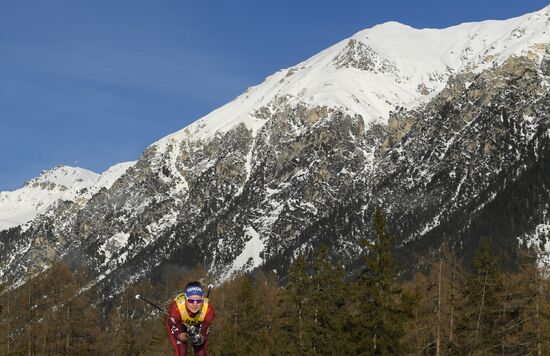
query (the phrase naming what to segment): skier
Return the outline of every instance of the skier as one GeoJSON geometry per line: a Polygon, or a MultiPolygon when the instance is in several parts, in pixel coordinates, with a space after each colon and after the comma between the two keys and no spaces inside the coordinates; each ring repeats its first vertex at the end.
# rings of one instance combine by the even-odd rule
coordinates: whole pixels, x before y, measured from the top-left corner
{"type": "Polygon", "coordinates": [[[193,346],[196,356],[207,356],[207,338],[210,325],[214,317],[214,310],[207,297],[203,297],[203,289],[199,282],[194,281],[187,284],[185,288],[185,292],[177,296],[168,308],[169,315],[166,320],[168,334],[174,348],[176,356],[187,356],[187,341],[189,340],[193,346]]]}

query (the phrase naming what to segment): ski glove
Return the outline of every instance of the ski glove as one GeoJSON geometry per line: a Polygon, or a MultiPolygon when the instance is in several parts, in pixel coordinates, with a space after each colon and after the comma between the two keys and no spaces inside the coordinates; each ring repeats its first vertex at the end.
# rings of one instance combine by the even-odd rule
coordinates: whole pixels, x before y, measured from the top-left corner
{"type": "Polygon", "coordinates": [[[194,346],[199,346],[203,344],[202,336],[200,333],[200,327],[198,326],[190,326],[187,332],[187,336],[191,341],[194,346]]]}

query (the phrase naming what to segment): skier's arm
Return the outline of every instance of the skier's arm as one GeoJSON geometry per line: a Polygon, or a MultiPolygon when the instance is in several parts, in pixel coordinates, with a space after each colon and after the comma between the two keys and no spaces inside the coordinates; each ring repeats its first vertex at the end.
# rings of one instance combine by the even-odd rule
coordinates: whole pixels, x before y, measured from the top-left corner
{"type": "Polygon", "coordinates": [[[201,324],[201,336],[203,344],[206,340],[209,330],[209,328],[215,316],[215,313],[213,308],[211,304],[209,304],[208,307],[205,318],[201,324]]]}
{"type": "Polygon", "coordinates": [[[184,332],[183,328],[183,324],[181,322],[181,315],[177,306],[175,302],[172,302],[167,310],[169,314],[166,320],[167,326],[172,334],[177,338],[180,334],[184,332]]]}

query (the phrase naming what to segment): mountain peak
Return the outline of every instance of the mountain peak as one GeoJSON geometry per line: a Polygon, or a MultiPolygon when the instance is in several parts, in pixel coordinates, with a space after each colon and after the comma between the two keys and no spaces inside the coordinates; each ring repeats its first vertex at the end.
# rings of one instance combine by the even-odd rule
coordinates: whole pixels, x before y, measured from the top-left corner
{"type": "Polygon", "coordinates": [[[44,183],[62,186],[67,188],[73,185],[77,182],[82,182],[85,184],[92,184],[96,182],[100,175],[98,174],[86,169],[59,164],[59,165],[47,170],[42,171],[40,175],[26,182],[24,186],[37,186],[44,183]]]}
{"type": "Polygon", "coordinates": [[[23,188],[9,192],[0,192],[0,230],[2,230],[29,222],[38,215],[44,213],[59,200],[78,201],[83,204],[102,188],[110,188],[115,181],[127,171],[136,162],[125,162],[114,165],[100,175],[89,170],[78,167],[74,167],[61,164],[47,170],[42,171],[40,175],[26,182],[23,188]]]}
{"type": "Polygon", "coordinates": [[[547,84],[550,62],[537,63],[535,59],[549,49],[549,16],[536,14],[509,20],[463,24],[445,29],[417,29],[391,22],[357,33],[293,67],[276,72],[229,103],[175,134],[165,137],[143,153],[137,165],[117,180],[117,174],[134,163],[113,168],[89,188],[78,190],[73,185],[65,191],[43,189],[39,184],[69,187],[61,183],[81,174],[75,167],[56,167],[35,180],[39,187],[28,186],[12,195],[0,195],[0,227],[45,213],[28,224],[26,232],[5,234],[19,241],[10,245],[0,257],[0,273],[23,276],[23,267],[50,260],[39,255],[48,246],[66,260],[82,259],[81,264],[93,271],[89,285],[108,293],[120,291],[118,280],[121,275],[135,281],[149,271],[175,263],[187,268],[200,265],[219,278],[260,266],[268,270],[274,267],[284,274],[290,258],[321,243],[330,242],[335,254],[355,265],[360,249],[359,241],[370,235],[365,220],[375,207],[382,206],[403,246],[404,255],[423,249],[434,251],[443,240],[465,251],[474,251],[479,236],[492,236],[484,230],[487,220],[505,224],[511,215],[526,209],[526,214],[513,215],[522,221],[522,231],[507,225],[500,232],[509,231],[506,246],[514,246],[519,235],[535,232],[540,243],[548,241],[548,189],[530,190],[533,185],[543,186],[540,175],[549,156],[547,84]],[[96,190],[102,181],[117,182],[110,188],[96,190]],[[518,199],[509,200],[510,192],[518,193],[518,199]],[[48,207],[63,198],[64,203],[48,207]],[[457,231],[459,225],[470,230],[457,231]]]}
{"type": "Polygon", "coordinates": [[[279,98],[286,98],[289,104],[304,104],[311,107],[322,106],[345,109],[351,114],[361,115],[366,124],[387,122],[391,110],[398,106],[416,106],[428,100],[443,89],[449,76],[462,71],[480,72],[515,55],[523,55],[530,51],[541,58],[541,48],[550,41],[550,6],[540,11],[507,20],[493,20],[474,23],[465,23],[443,29],[419,29],[394,21],[390,21],[359,32],[308,59],[288,69],[281,70],[266,78],[264,82],[251,88],[231,102],[210,113],[187,127],[152,144],[161,151],[175,142],[209,139],[220,133],[224,133],[242,123],[255,134],[265,123],[256,113],[266,109],[279,98]]]}
{"type": "Polygon", "coordinates": [[[381,24],[377,24],[370,29],[382,29],[382,30],[386,29],[390,29],[395,30],[393,29],[402,30],[411,29],[416,30],[416,29],[408,25],[395,21],[388,21],[381,24]]]}

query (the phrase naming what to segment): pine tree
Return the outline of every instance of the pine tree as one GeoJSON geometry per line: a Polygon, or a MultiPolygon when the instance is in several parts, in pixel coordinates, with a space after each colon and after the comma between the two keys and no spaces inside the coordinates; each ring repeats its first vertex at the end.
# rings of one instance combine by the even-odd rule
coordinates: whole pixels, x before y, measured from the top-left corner
{"type": "Polygon", "coordinates": [[[354,331],[357,344],[356,354],[388,355],[403,354],[405,350],[402,340],[404,336],[404,323],[411,318],[413,299],[411,295],[402,291],[397,285],[397,271],[391,249],[393,237],[385,230],[385,222],[379,209],[375,213],[373,228],[374,235],[371,243],[365,242],[368,252],[364,257],[365,265],[359,276],[355,287],[356,313],[354,317],[354,331]]]}
{"type": "MultiPolygon", "coordinates": [[[[270,344],[269,340],[267,323],[265,317],[261,311],[260,304],[257,295],[258,290],[254,285],[250,276],[246,275],[242,275],[234,279],[230,284],[228,297],[223,306],[217,311],[214,330],[217,330],[209,338],[209,344],[213,345],[209,348],[210,352],[228,355],[256,354],[261,355],[266,354],[270,344]]],[[[227,289],[224,294],[228,292],[227,289]]]]}
{"type": "Polygon", "coordinates": [[[515,311],[514,318],[503,324],[506,332],[505,336],[510,352],[525,354],[541,355],[550,353],[550,300],[548,297],[548,275],[545,267],[539,265],[536,252],[530,250],[522,251],[521,268],[520,272],[516,275],[512,282],[514,293],[507,301],[510,310],[515,311]]]}
{"type": "Polygon", "coordinates": [[[79,294],[82,285],[66,264],[61,261],[55,261],[47,271],[37,275],[34,279],[35,284],[36,302],[34,310],[39,324],[33,329],[41,331],[34,334],[36,352],[42,354],[75,354],[91,352],[95,350],[96,339],[99,333],[99,314],[87,295],[83,293],[79,294]]]}
{"type": "Polygon", "coordinates": [[[236,335],[235,339],[238,346],[238,355],[261,355],[266,354],[269,349],[270,340],[269,340],[267,324],[265,317],[261,310],[259,301],[257,297],[257,289],[252,282],[252,280],[249,276],[245,276],[242,280],[241,288],[237,296],[237,302],[240,303],[239,314],[235,315],[236,321],[236,335]]]}
{"type": "Polygon", "coordinates": [[[456,258],[447,248],[442,247],[436,257],[422,261],[430,267],[429,275],[418,273],[411,282],[407,284],[408,288],[415,291],[418,301],[413,310],[413,319],[408,325],[408,341],[410,349],[420,353],[428,353],[438,355],[448,354],[453,343],[456,330],[456,310],[458,302],[461,298],[461,267],[458,263],[456,258]]]}
{"type": "Polygon", "coordinates": [[[6,282],[0,285],[0,325],[0,354],[10,354],[13,350],[13,332],[14,318],[16,314],[14,311],[14,305],[13,294],[11,290],[12,286],[12,282],[9,278],[6,282]]]}
{"type": "Polygon", "coordinates": [[[310,296],[312,286],[310,277],[307,272],[308,265],[304,256],[298,256],[293,262],[289,271],[287,286],[281,292],[278,309],[279,313],[277,320],[276,344],[277,350],[283,354],[290,355],[298,355],[313,354],[314,350],[313,342],[315,309],[310,296]]]}
{"type": "Polygon", "coordinates": [[[350,318],[348,309],[349,289],[344,277],[344,273],[343,268],[332,264],[329,258],[327,248],[322,244],[316,252],[313,263],[313,274],[311,280],[311,301],[309,302],[314,308],[314,319],[313,342],[314,351],[316,354],[331,355],[349,354],[353,351],[348,349],[351,342],[348,327],[350,318]]]}
{"type": "Polygon", "coordinates": [[[157,319],[149,320],[141,324],[143,328],[147,330],[146,337],[148,341],[144,348],[140,351],[144,354],[149,355],[161,355],[168,354],[173,351],[173,347],[167,348],[169,342],[167,338],[167,334],[165,322],[165,317],[158,317],[157,319]]]}
{"type": "Polygon", "coordinates": [[[279,290],[277,277],[275,274],[270,272],[265,274],[262,272],[258,271],[255,278],[257,282],[256,285],[258,299],[260,311],[264,318],[265,322],[266,334],[268,345],[267,345],[270,350],[274,350],[274,326],[278,311],[277,307],[277,303],[279,296],[280,288],[279,290]]]}
{"type": "Polygon", "coordinates": [[[460,338],[458,347],[455,351],[462,354],[467,353],[483,355],[501,351],[502,330],[499,326],[502,322],[504,303],[504,282],[499,263],[499,258],[491,254],[488,240],[483,240],[480,251],[473,257],[473,272],[468,274],[465,281],[465,295],[464,304],[461,308],[461,318],[459,328],[460,338]]]}
{"type": "Polygon", "coordinates": [[[234,333],[232,330],[236,327],[233,320],[230,318],[236,306],[235,304],[239,286],[234,278],[231,280],[226,282],[222,285],[216,288],[216,293],[209,299],[215,307],[216,316],[215,323],[211,328],[209,336],[209,352],[213,354],[229,354],[228,350],[234,350],[234,333]]]}

